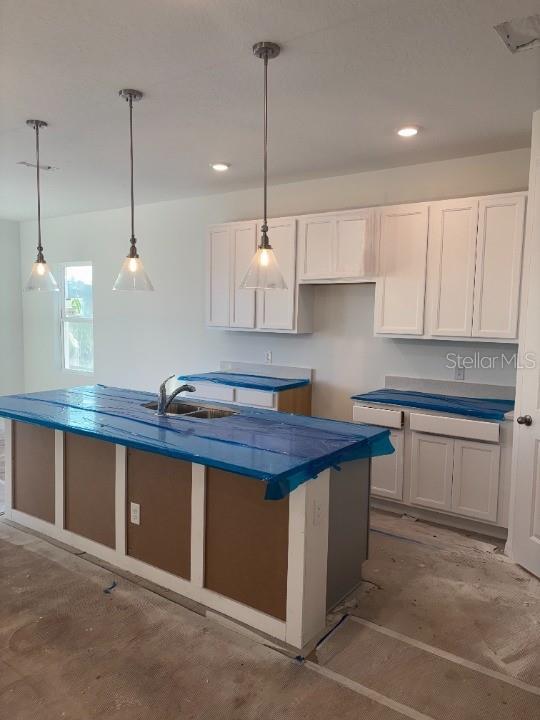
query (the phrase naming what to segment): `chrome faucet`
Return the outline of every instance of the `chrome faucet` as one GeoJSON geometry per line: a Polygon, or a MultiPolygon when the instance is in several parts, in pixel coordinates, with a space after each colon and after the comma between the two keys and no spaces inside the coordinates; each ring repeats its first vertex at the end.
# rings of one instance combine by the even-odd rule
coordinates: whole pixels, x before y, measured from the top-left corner
{"type": "Polygon", "coordinates": [[[184,384],[178,387],[168,396],[167,395],[166,383],[176,376],[171,375],[162,382],[159,389],[157,415],[166,415],[167,410],[172,401],[176,398],[178,394],[185,391],[190,392],[195,392],[196,388],[192,385],[184,384]]]}

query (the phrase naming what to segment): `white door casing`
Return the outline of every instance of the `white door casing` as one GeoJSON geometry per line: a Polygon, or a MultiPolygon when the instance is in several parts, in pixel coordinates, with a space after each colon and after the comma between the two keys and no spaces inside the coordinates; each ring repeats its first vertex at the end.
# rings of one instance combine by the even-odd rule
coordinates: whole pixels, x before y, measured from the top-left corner
{"type": "Polygon", "coordinates": [[[514,560],[540,578],[540,281],[540,109],[533,114],[531,158],[529,182],[529,195],[523,269],[524,269],[519,344],[519,355],[523,367],[518,369],[517,378],[514,438],[510,511],[507,551],[514,560]],[[532,354],[533,366],[527,367],[528,352],[532,354]],[[530,420],[531,424],[517,423],[518,418],[530,420]]]}

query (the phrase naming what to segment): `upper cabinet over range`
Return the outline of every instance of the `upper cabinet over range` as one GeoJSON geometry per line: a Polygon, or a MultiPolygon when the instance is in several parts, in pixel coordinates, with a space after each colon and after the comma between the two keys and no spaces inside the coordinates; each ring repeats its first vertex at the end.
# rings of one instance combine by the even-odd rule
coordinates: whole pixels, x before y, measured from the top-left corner
{"type": "Polygon", "coordinates": [[[207,325],[237,330],[296,333],[312,332],[312,284],[376,282],[374,329],[376,335],[428,339],[451,339],[511,342],[517,339],[526,192],[498,195],[328,213],[269,220],[269,237],[287,285],[287,290],[240,290],[239,286],[257,246],[261,223],[256,221],[231,223],[210,227],[207,259],[207,325]]]}
{"type": "Polygon", "coordinates": [[[268,233],[281,271],[288,287],[284,290],[246,290],[239,287],[255,252],[261,229],[261,221],[241,222],[212,226],[209,231],[207,254],[207,322],[209,326],[240,330],[295,333],[311,333],[311,293],[309,288],[299,288],[297,281],[297,235],[295,218],[279,218],[268,220],[268,233]]]}

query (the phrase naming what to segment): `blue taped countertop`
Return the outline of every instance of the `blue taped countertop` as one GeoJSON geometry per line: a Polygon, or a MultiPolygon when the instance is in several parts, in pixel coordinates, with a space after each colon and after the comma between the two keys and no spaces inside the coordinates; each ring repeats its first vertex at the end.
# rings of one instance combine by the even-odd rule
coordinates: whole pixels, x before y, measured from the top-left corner
{"type": "Polygon", "coordinates": [[[514,400],[474,398],[389,389],[380,389],[366,393],[352,396],[352,399],[366,402],[405,406],[473,417],[481,419],[504,421],[504,415],[514,409],[514,400]]]}
{"type": "Polygon", "coordinates": [[[206,372],[208,373],[180,375],[177,379],[181,381],[190,382],[208,382],[235,387],[246,388],[274,392],[278,392],[292,389],[304,386],[310,384],[310,379],[288,379],[249,374],[245,374],[230,372],[206,372]]]}
{"type": "Polygon", "coordinates": [[[267,481],[266,499],[278,499],[285,496],[296,487],[326,469],[345,462],[394,452],[388,430],[372,426],[308,417],[246,407],[233,407],[236,414],[217,419],[188,418],[180,415],[159,416],[141,405],[156,399],[155,394],[99,385],[0,397],[0,416],[92,437],[118,444],[218,468],[267,481]]]}

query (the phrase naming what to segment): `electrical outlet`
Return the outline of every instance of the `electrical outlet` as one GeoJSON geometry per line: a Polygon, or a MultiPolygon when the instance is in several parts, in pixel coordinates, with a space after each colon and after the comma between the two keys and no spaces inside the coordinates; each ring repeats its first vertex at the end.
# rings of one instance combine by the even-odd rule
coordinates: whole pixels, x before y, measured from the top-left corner
{"type": "Polygon", "coordinates": [[[462,366],[456,365],[455,370],[455,380],[460,381],[464,381],[465,379],[465,368],[462,366]]]}
{"type": "Polygon", "coordinates": [[[140,525],[140,504],[132,502],[130,502],[130,520],[132,524],[136,525],[140,525]]]}
{"type": "Polygon", "coordinates": [[[271,364],[272,362],[272,351],[266,351],[265,354],[265,363],[267,364],[271,364]]]}

